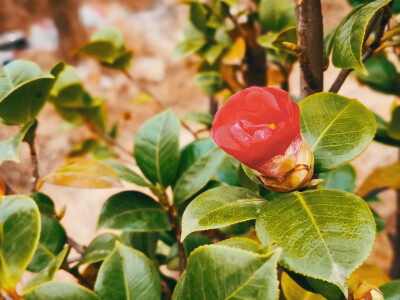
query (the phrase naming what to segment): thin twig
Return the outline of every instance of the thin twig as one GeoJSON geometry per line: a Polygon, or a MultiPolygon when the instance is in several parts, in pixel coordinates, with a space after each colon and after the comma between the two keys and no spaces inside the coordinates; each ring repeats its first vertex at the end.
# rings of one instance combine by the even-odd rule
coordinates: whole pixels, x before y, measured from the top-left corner
{"type": "Polygon", "coordinates": [[[68,243],[71,247],[71,248],[75,249],[75,251],[82,255],[86,250],[86,246],[84,246],[75,241],[73,238],[69,237],[67,237],[67,245],[68,243]]]}
{"type": "MultiPolygon", "coordinates": [[[[381,16],[382,16],[381,21],[377,30],[373,41],[365,52],[362,57],[362,62],[367,61],[374,53],[374,52],[379,46],[387,24],[390,18],[390,13],[384,11],[391,5],[389,4],[388,6],[384,7],[377,11],[371,19],[367,27],[365,35],[364,43],[366,42],[373,29],[381,16]]],[[[349,75],[354,69],[345,69],[340,72],[329,90],[329,92],[337,93],[349,75]]]]}
{"type": "Polygon", "coordinates": [[[39,179],[39,165],[36,148],[35,145],[35,140],[34,135],[36,134],[33,134],[33,137],[29,140],[27,141],[30,149],[31,160],[32,166],[32,177],[31,192],[35,192],[39,179]]]}
{"type": "MultiPolygon", "coordinates": [[[[138,89],[147,94],[155,101],[162,110],[165,110],[169,108],[163,104],[157,97],[155,97],[154,93],[153,93],[143,84],[139,81],[134,79],[128,72],[124,72],[128,79],[130,79],[132,83],[134,83],[138,88],[138,89]]],[[[180,120],[180,121],[182,125],[187,131],[191,133],[194,138],[196,139],[198,138],[197,134],[193,131],[187,123],[182,120],[180,120]]]]}
{"type": "Polygon", "coordinates": [[[97,135],[107,143],[113,146],[118,149],[122,152],[130,156],[132,156],[133,155],[131,151],[128,150],[117,141],[101,130],[94,124],[92,122],[86,121],[85,123],[90,130],[97,135]]]}

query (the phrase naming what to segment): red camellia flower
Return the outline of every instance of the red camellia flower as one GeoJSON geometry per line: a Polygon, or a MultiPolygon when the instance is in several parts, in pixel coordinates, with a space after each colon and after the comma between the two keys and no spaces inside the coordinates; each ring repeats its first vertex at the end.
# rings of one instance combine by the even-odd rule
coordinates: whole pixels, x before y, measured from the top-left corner
{"type": "Polygon", "coordinates": [[[218,146],[247,166],[254,170],[259,179],[271,190],[284,192],[306,186],[311,178],[313,170],[313,156],[308,146],[303,140],[300,133],[300,113],[298,104],[290,98],[286,92],[278,88],[266,87],[250,87],[231,96],[224,106],[220,108],[215,117],[211,131],[212,138],[218,146]],[[294,170],[299,171],[294,177],[294,170]]]}

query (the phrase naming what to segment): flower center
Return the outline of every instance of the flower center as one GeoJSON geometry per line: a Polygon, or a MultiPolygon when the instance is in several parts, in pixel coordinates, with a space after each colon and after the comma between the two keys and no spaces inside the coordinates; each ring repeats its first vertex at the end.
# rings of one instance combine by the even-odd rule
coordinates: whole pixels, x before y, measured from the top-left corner
{"type": "Polygon", "coordinates": [[[269,124],[265,124],[272,129],[275,129],[277,126],[273,123],[269,124]]]}

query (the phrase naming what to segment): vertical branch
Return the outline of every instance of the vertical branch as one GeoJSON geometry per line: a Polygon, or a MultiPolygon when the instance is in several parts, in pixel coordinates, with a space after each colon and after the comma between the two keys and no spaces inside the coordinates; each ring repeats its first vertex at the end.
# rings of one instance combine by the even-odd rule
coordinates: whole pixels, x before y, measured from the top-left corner
{"type": "Polygon", "coordinates": [[[35,122],[30,128],[26,134],[24,138],[24,141],[28,143],[30,151],[32,170],[32,175],[31,192],[35,192],[36,191],[36,187],[38,183],[39,177],[39,165],[36,148],[35,144],[35,140],[36,130],[38,123],[36,119],[35,122]]]}
{"type": "MultiPolygon", "coordinates": [[[[396,214],[395,219],[396,217],[396,223],[395,232],[390,238],[390,239],[392,243],[394,254],[393,260],[390,272],[390,275],[393,280],[395,279],[399,279],[400,277],[400,190],[397,190],[397,201],[396,214]]],[[[400,149],[399,151],[399,160],[400,158],[400,149]]]]}
{"type": "Polygon", "coordinates": [[[298,0],[296,3],[297,27],[299,51],[300,75],[300,97],[304,98],[314,93],[321,92],[323,89],[323,29],[321,8],[321,4],[320,0],[298,0]]]}

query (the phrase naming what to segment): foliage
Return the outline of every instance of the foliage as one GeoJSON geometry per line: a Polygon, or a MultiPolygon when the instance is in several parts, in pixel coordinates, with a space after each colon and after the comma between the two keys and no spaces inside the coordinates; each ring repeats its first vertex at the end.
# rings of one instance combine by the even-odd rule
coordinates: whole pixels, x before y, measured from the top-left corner
{"type": "MultiPolygon", "coordinates": [[[[16,60],[0,69],[0,121],[4,126],[19,125],[19,131],[0,142],[0,161],[19,162],[21,143],[28,143],[33,163],[38,159],[34,144],[38,116],[46,102],[50,103],[65,123],[64,128],[85,126],[97,135],[69,148],[66,164],[39,178],[34,169],[32,193],[28,196],[15,194],[0,178],[0,297],[21,298],[17,285],[25,269],[36,274],[24,287],[23,299],[278,299],[280,292],[288,299],[341,299],[354,297],[362,286],[367,294],[379,287],[386,299],[398,299],[400,295],[399,280],[392,281],[377,267],[363,264],[372,249],[376,235],[384,229],[385,223],[369,205],[381,190],[400,190],[399,162],[373,170],[355,193],[357,174],[351,163],[374,140],[391,147],[400,147],[399,129],[400,107],[395,100],[389,121],[373,113],[359,101],[329,92],[313,93],[297,104],[287,98],[287,104],[299,109],[300,122],[295,121],[315,161],[314,171],[320,179],[308,181],[301,189],[288,193],[279,193],[268,190],[259,171],[241,163],[251,153],[245,153],[238,159],[227,154],[208,137],[214,121],[213,110],[209,113],[198,111],[188,112],[181,118],[168,108],[144,123],[133,140],[133,152],[122,149],[118,142],[118,124],[108,125],[106,100],[89,94],[74,67],[61,62],[45,73],[33,62],[16,60]],[[76,243],[60,222],[66,208],[57,210],[52,199],[39,191],[44,183],[76,188],[97,189],[120,188],[103,203],[96,227],[102,231],[85,247],[76,243]],[[54,276],[61,268],[76,277],[79,283],[53,282],[54,276]],[[194,140],[183,146],[179,132],[184,126],[194,134],[194,140]],[[135,163],[128,164],[120,158],[120,151],[128,152],[135,163]],[[129,190],[122,190],[124,182],[136,186],[129,190]],[[192,131],[193,123],[202,128],[197,132],[192,131]],[[172,271],[180,270],[174,278],[169,277],[172,271]]],[[[277,85],[288,92],[288,79],[294,63],[301,57],[294,5],[290,0],[255,0],[249,8],[234,0],[191,1],[185,1],[189,8],[189,19],[184,28],[184,40],[175,47],[174,56],[180,58],[197,55],[198,69],[194,81],[218,106],[232,94],[252,85],[277,85]]],[[[393,26],[376,42],[365,34],[371,21],[379,14],[379,24],[400,11],[398,0],[350,0],[355,7],[324,39],[325,69],[331,59],[334,67],[351,70],[359,82],[379,92],[398,97],[399,74],[388,49],[397,45],[400,31],[397,17],[391,19],[393,26]],[[373,46],[372,59],[364,55],[373,46]]],[[[107,28],[98,32],[78,52],[96,60],[102,65],[123,73],[130,79],[129,70],[133,51],[127,50],[122,36],[117,29],[107,28]]],[[[286,155],[295,155],[295,165],[302,165],[297,151],[272,155],[280,161],[267,174],[288,170],[286,155]]],[[[253,102],[239,109],[251,115],[260,103],[253,102]]],[[[257,125],[245,123],[238,127],[257,131],[257,125]]],[[[268,123],[263,127],[271,131],[279,124],[268,123]]],[[[271,89],[283,97],[286,92],[271,89]]],[[[379,37],[379,28],[370,36],[379,37]]],[[[269,109],[277,102],[270,98],[269,109]]]]}

